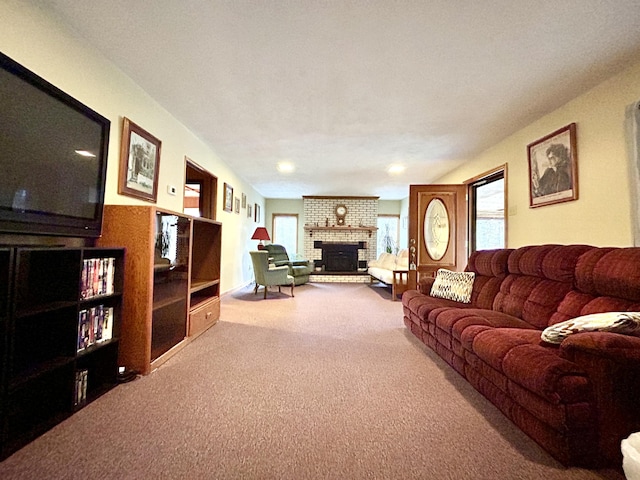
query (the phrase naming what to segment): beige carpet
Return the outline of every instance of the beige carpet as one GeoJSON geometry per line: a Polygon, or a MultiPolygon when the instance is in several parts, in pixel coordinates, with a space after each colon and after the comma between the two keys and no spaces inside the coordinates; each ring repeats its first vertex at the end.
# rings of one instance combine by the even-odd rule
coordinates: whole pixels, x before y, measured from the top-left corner
{"type": "Polygon", "coordinates": [[[295,299],[274,290],[265,301],[250,288],[223,297],[221,321],[154,373],[133,382],[119,386],[0,464],[0,479],[474,479],[622,479],[620,472],[564,469],[428,349],[415,339],[402,324],[401,302],[391,302],[387,289],[363,284],[309,284],[295,289],[295,299]]]}

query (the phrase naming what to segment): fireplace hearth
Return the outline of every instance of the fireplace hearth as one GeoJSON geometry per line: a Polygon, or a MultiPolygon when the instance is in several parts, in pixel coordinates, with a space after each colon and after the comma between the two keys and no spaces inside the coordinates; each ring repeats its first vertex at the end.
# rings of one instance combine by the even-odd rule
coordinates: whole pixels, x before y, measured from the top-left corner
{"type": "Polygon", "coordinates": [[[354,242],[350,243],[338,242],[334,242],[314,241],[314,248],[320,248],[322,251],[322,259],[320,264],[324,267],[324,271],[331,272],[354,272],[358,271],[358,249],[366,249],[366,242],[354,242]]]}

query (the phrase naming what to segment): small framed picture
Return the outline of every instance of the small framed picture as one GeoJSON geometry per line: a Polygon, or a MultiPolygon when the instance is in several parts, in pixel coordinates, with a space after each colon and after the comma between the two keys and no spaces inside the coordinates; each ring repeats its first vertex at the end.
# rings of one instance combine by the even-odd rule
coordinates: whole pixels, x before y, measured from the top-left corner
{"type": "Polygon", "coordinates": [[[242,205],[241,205],[243,209],[247,207],[247,199],[246,194],[242,193],[241,195],[242,201],[242,205]]]}
{"type": "Polygon", "coordinates": [[[236,196],[234,200],[235,204],[235,213],[238,214],[240,213],[240,199],[237,197],[236,196]]]}
{"type": "Polygon", "coordinates": [[[254,205],[254,213],[255,217],[254,220],[256,223],[260,222],[260,207],[256,202],[254,205]]]}
{"type": "Polygon", "coordinates": [[[120,173],[118,193],[126,195],[155,203],[157,198],[159,170],[161,146],[161,141],[142,128],[125,117],[123,121],[122,143],[120,161],[120,173]]]}
{"type": "Polygon", "coordinates": [[[225,181],[224,186],[224,211],[231,212],[233,211],[233,187],[228,184],[225,181]]]}
{"type": "Polygon", "coordinates": [[[575,200],[578,198],[577,158],[576,143],[576,124],[572,123],[532,143],[527,146],[530,178],[530,208],[575,200]]]}
{"type": "Polygon", "coordinates": [[[249,205],[247,205],[247,216],[248,218],[252,218],[252,207],[249,203],[249,205]]]}

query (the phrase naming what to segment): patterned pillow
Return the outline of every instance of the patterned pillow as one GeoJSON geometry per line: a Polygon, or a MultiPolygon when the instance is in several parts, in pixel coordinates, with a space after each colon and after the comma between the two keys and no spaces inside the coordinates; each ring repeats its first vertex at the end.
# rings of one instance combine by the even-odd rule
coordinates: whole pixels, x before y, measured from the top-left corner
{"type": "Polygon", "coordinates": [[[636,332],[640,332],[640,313],[636,312],[605,312],[607,313],[592,314],[574,318],[551,326],[545,329],[541,335],[541,339],[546,342],[554,344],[559,344],[569,335],[574,333],[600,331],[605,332],[612,332],[624,334],[631,334],[636,332]]]}
{"type": "Polygon", "coordinates": [[[436,277],[429,294],[433,297],[442,298],[457,301],[463,303],[470,303],[473,284],[475,277],[475,272],[455,272],[440,268],[437,272],[436,277]]]}

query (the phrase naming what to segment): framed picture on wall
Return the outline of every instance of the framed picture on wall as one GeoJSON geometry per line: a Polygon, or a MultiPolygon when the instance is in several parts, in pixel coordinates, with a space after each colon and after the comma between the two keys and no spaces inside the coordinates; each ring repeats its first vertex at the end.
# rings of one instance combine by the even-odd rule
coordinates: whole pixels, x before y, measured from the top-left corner
{"type": "Polygon", "coordinates": [[[233,187],[228,184],[225,181],[224,186],[224,211],[231,212],[233,211],[233,187]]]}
{"type": "Polygon", "coordinates": [[[578,198],[577,158],[576,143],[576,124],[572,123],[532,143],[527,146],[529,167],[530,201],[530,208],[575,200],[578,198]]]}
{"type": "Polygon", "coordinates": [[[249,205],[247,205],[247,216],[248,218],[252,218],[252,207],[249,203],[249,205]]]}
{"type": "Polygon", "coordinates": [[[236,196],[234,200],[235,204],[235,213],[238,214],[240,213],[240,199],[237,197],[236,196]]]}
{"type": "Polygon", "coordinates": [[[241,206],[243,209],[247,207],[247,199],[246,194],[242,193],[241,196],[242,200],[242,204],[241,206]]]}
{"type": "Polygon", "coordinates": [[[260,222],[260,207],[256,202],[254,205],[254,213],[255,217],[254,220],[256,223],[260,222]]]}
{"type": "Polygon", "coordinates": [[[119,188],[117,193],[126,195],[155,203],[157,199],[158,182],[161,146],[161,141],[157,138],[125,117],[123,123],[120,163],[119,188]]]}

